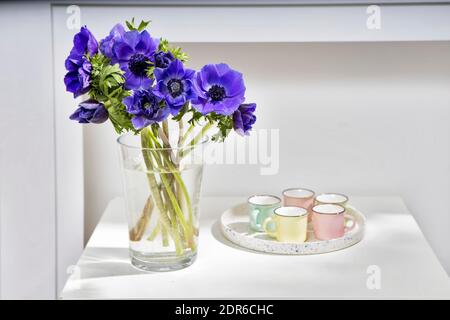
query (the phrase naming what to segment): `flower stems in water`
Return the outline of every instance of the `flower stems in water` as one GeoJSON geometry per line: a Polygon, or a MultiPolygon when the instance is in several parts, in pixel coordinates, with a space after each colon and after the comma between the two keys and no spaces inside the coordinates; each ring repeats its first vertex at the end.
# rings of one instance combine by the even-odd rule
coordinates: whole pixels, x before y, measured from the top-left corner
{"type": "MultiPolygon", "coordinates": [[[[147,128],[141,131],[141,144],[143,148],[142,152],[143,152],[144,161],[147,167],[148,172],[147,175],[148,180],[151,191],[157,207],[160,213],[160,220],[163,226],[163,241],[164,245],[168,245],[168,241],[164,241],[164,232],[168,232],[171,228],[171,224],[169,219],[167,216],[164,204],[159,190],[158,183],[155,176],[153,162],[151,156],[148,151],[151,151],[147,148],[151,147],[151,142],[147,136],[149,132],[147,128]]],[[[177,254],[180,255],[182,254],[181,241],[178,233],[174,232],[170,232],[172,237],[175,245],[177,254]]]]}
{"type": "MultiPolygon", "coordinates": [[[[194,227],[194,218],[192,204],[188,190],[181,175],[180,165],[179,163],[201,140],[207,131],[211,128],[212,124],[209,121],[202,129],[189,143],[187,149],[182,148],[188,136],[194,127],[192,125],[183,133],[183,125],[179,123],[178,142],[176,155],[172,152],[176,149],[171,149],[169,138],[168,125],[167,121],[163,121],[161,128],[153,127],[144,128],[141,132],[141,143],[144,160],[147,170],[147,177],[151,192],[149,199],[154,199],[154,204],[159,212],[160,216],[155,227],[147,238],[148,241],[154,241],[160,233],[163,242],[163,246],[170,246],[169,240],[172,239],[178,256],[182,254],[185,249],[196,250],[196,243],[195,238],[198,234],[198,230],[194,227]]],[[[140,232],[140,237],[134,239],[142,239],[145,229],[140,232]]],[[[147,220],[145,227],[149,224],[147,220]]]]}
{"type": "Polygon", "coordinates": [[[147,199],[146,203],[142,211],[141,217],[139,219],[134,228],[129,231],[129,236],[131,241],[140,241],[150,220],[150,219],[154,206],[151,196],[150,195],[147,199]]]}
{"type": "Polygon", "coordinates": [[[189,145],[190,147],[185,150],[180,150],[180,157],[179,155],[180,160],[184,158],[185,156],[191,152],[195,145],[197,145],[201,140],[209,129],[211,128],[213,124],[210,122],[208,122],[201,130],[189,143],[189,145]]]}

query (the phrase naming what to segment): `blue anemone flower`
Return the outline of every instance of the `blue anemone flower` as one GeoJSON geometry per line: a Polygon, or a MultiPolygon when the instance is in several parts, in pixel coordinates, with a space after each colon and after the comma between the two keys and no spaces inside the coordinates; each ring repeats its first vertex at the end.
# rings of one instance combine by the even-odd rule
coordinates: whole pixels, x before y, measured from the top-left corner
{"type": "Polygon", "coordinates": [[[256,109],[256,103],[250,103],[248,104],[241,104],[237,110],[233,114],[233,125],[235,130],[238,134],[243,136],[245,135],[249,135],[251,129],[253,125],[256,121],[256,117],[254,113],[256,109]]]}
{"type": "Polygon", "coordinates": [[[161,99],[150,90],[141,90],[143,89],[134,91],[132,95],[123,99],[123,102],[126,107],[127,112],[134,116],[131,121],[133,125],[138,130],[143,128],[154,123],[162,121],[166,119],[170,113],[169,108],[163,103],[161,103],[161,99]]]}
{"type": "Polygon", "coordinates": [[[139,32],[134,30],[132,31],[125,32],[121,38],[116,40],[113,46],[114,58],[114,62],[118,62],[121,68],[124,72],[125,84],[125,89],[148,89],[154,81],[147,76],[147,72],[152,63],[151,60],[153,55],[159,44],[159,40],[153,39],[147,31],[139,32]]]}
{"type": "Polygon", "coordinates": [[[70,54],[77,55],[81,56],[87,53],[92,56],[98,52],[98,43],[93,35],[86,26],[83,26],[78,33],[74,36],[73,43],[73,47],[70,54]]]}
{"type": "Polygon", "coordinates": [[[106,57],[110,58],[112,63],[116,63],[116,59],[114,54],[113,47],[115,43],[122,40],[123,36],[125,33],[125,28],[119,23],[114,26],[110,32],[110,34],[102,40],[101,39],[100,46],[100,50],[106,57]]]}
{"type": "Polygon", "coordinates": [[[194,81],[194,86],[197,96],[192,102],[195,109],[203,114],[207,114],[213,112],[223,115],[229,115],[233,114],[244,100],[245,91],[245,87],[242,74],[230,68],[227,64],[222,63],[220,64],[209,64],[204,66],[200,71],[195,74],[194,81]]]}
{"type": "Polygon", "coordinates": [[[155,68],[167,68],[171,62],[175,60],[175,59],[173,55],[170,51],[168,52],[158,51],[160,52],[155,53],[153,57],[153,61],[155,68]]]}
{"type": "Polygon", "coordinates": [[[82,27],[80,31],[74,36],[73,43],[73,47],[68,57],[65,61],[66,70],[68,71],[64,78],[64,82],[66,86],[66,91],[73,93],[75,98],[82,94],[87,93],[90,88],[90,76],[92,68],[91,64],[86,56],[92,56],[98,52],[98,43],[90,31],[86,27],[82,27]]]}
{"type": "Polygon", "coordinates": [[[84,124],[89,123],[93,123],[97,124],[105,122],[108,118],[108,112],[102,103],[96,101],[92,99],[90,99],[81,103],[80,103],[78,108],[70,117],[71,120],[74,120],[84,124]]]}
{"type": "Polygon", "coordinates": [[[196,97],[192,87],[192,81],[194,74],[194,70],[184,68],[183,63],[179,60],[173,60],[165,69],[157,68],[154,71],[154,75],[157,82],[155,88],[155,94],[164,99],[169,108],[172,115],[176,115],[187,101],[188,101],[196,97]]]}

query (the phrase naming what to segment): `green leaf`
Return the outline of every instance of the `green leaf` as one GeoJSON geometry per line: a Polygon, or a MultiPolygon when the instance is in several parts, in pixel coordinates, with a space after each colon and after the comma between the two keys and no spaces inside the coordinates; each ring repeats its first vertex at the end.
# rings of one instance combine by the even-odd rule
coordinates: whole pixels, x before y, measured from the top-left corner
{"type": "Polygon", "coordinates": [[[204,117],[210,122],[215,123],[217,127],[219,130],[216,134],[212,136],[211,140],[222,142],[226,139],[229,134],[233,129],[233,120],[232,115],[228,116],[221,115],[213,112],[209,114],[204,117]]]}
{"type": "Polygon", "coordinates": [[[90,93],[92,97],[99,101],[104,102],[114,98],[121,100],[128,93],[123,87],[125,81],[123,76],[124,72],[120,68],[119,64],[110,65],[110,60],[101,54],[95,54],[91,60],[92,67],[91,76],[91,89],[90,93]]]}
{"type": "Polygon", "coordinates": [[[152,21],[150,20],[146,21],[142,20],[139,25],[137,29],[139,30],[137,31],[142,31],[147,28],[148,24],[152,21]]]}
{"type": "Polygon", "coordinates": [[[175,58],[183,62],[187,62],[189,58],[187,54],[186,53],[182,51],[181,47],[171,47],[168,41],[168,40],[162,38],[160,39],[159,48],[158,46],[159,51],[168,52],[170,51],[175,58]]]}
{"type": "Polygon", "coordinates": [[[146,74],[148,78],[153,79],[154,77],[154,71],[155,67],[156,66],[152,65],[148,67],[146,71],[146,74]]]}
{"type": "Polygon", "coordinates": [[[109,115],[109,117],[117,133],[120,134],[127,131],[131,131],[135,133],[140,132],[134,128],[131,122],[132,117],[126,110],[125,106],[120,102],[108,106],[107,108],[109,115]]]}
{"type": "Polygon", "coordinates": [[[131,21],[132,22],[127,21],[125,22],[127,26],[130,31],[137,30],[134,24],[135,18],[133,17],[131,21]]]}
{"type": "Polygon", "coordinates": [[[186,113],[188,111],[189,103],[190,102],[186,102],[180,110],[178,114],[172,118],[175,121],[180,121],[186,113]]]}
{"type": "Polygon", "coordinates": [[[170,47],[169,50],[175,58],[183,62],[183,63],[188,61],[189,60],[189,56],[184,52],[182,50],[180,47],[170,47]]]}
{"type": "Polygon", "coordinates": [[[125,21],[126,25],[130,31],[138,31],[140,32],[146,29],[149,24],[150,24],[151,20],[147,21],[142,20],[139,24],[137,28],[135,25],[135,18],[133,17],[131,21],[125,21]]]}
{"type": "Polygon", "coordinates": [[[169,48],[169,43],[167,39],[160,38],[159,47],[158,46],[159,51],[168,52],[169,48]]]}
{"type": "Polygon", "coordinates": [[[188,123],[192,125],[193,125],[197,124],[200,120],[201,119],[204,117],[202,113],[199,112],[194,109],[191,109],[190,112],[192,112],[192,116],[190,120],[188,120],[188,123]]]}

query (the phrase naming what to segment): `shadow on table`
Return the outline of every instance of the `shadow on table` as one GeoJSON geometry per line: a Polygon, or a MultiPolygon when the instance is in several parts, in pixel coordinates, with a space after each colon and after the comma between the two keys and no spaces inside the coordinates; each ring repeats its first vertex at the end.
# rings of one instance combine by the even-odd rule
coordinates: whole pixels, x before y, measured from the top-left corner
{"type": "Polygon", "coordinates": [[[81,273],[78,277],[83,280],[87,279],[117,276],[124,276],[148,274],[153,274],[153,272],[147,272],[139,270],[132,266],[129,256],[129,248],[105,247],[95,247],[93,248],[86,248],[82,261],[78,264],[81,268],[81,273]]]}
{"type": "MultiPolygon", "coordinates": [[[[239,246],[226,239],[221,230],[220,221],[218,220],[212,225],[211,229],[211,233],[214,238],[219,242],[231,248],[255,254],[266,255],[272,255],[272,253],[259,252],[239,246]]],[[[248,229],[248,225],[247,223],[242,225],[242,228],[248,229]]]]}

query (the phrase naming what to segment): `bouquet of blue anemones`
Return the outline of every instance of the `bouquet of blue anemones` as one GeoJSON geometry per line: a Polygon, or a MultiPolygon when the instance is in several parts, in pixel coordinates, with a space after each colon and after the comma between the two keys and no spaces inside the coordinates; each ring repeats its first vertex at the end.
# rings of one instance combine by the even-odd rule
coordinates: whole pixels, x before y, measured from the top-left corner
{"type": "MultiPolygon", "coordinates": [[[[120,24],[115,25],[108,36],[98,42],[87,27],[83,27],[74,37],[72,50],[65,62],[67,73],[64,79],[67,91],[73,93],[74,97],[88,96],[69,118],[80,123],[102,123],[109,119],[118,134],[129,132],[141,135],[142,146],[150,149],[160,147],[171,148],[168,136],[168,121],[178,122],[179,133],[178,148],[188,145],[195,145],[212,127],[217,129],[211,140],[223,141],[233,128],[239,135],[248,135],[256,119],[255,115],[256,103],[245,103],[245,87],[242,74],[234,70],[224,63],[204,65],[198,72],[184,66],[189,57],[178,47],[171,46],[167,40],[153,38],[146,30],[149,22],[143,21],[136,27],[133,20],[124,26],[120,24]],[[199,134],[191,140],[187,139],[194,129],[203,124],[199,134]],[[184,120],[190,126],[184,131],[184,120]]],[[[172,191],[184,190],[183,181],[177,174],[178,162],[182,154],[175,157],[161,155],[159,160],[153,155],[144,154],[148,171],[156,166],[164,165],[173,177],[161,177],[159,182],[149,173],[149,182],[153,196],[149,196],[149,201],[154,202],[162,215],[167,212],[167,219],[162,219],[162,227],[168,230],[174,241],[179,254],[185,246],[193,249],[194,242],[191,238],[195,231],[188,218],[184,219],[184,212],[178,212],[185,207],[188,212],[192,211],[188,192],[177,192],[178,197],[164,197],[172,191]],[[173,228],[173,224],[181,224],[180,228],[173,228]]],[[[130,231],[130,237],[135,240],[142,239],[142,231],[130,231]]],[[[151,206],[147,202],[142,217],[148,215],[151,206]]],[[[143,230],[142,223],[149,219],[142,219],[136,229],[143,230]]]]}

